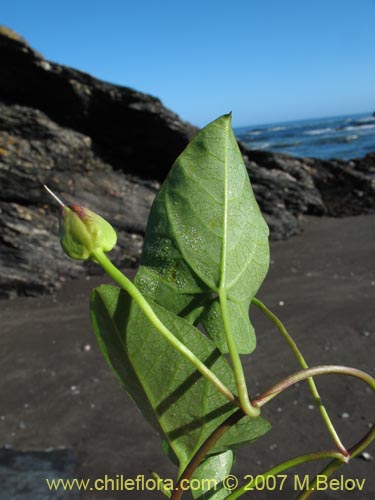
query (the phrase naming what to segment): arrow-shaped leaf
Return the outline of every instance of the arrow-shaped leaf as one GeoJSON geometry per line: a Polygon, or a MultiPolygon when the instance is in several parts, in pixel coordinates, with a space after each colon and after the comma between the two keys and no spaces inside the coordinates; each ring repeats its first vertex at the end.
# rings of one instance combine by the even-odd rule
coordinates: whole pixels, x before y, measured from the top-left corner
{"type": "Polygon", "coordinates": [[[243,353],[251,352],[255,347],[255,335],[248,318],[249,305],[263,280],[269,266],[268,228],[261,214],[253,193],[245,166],[230,124],[230,116],[226,114],[200,131],[176,161],[154,202],[148,223],[140,270],[137,275],[136,282],[146,296],[183,317],[199,310],[201,319],[208,333],[223,352],[227,352],[220,305],[217,296],[219,289],[226,290],[227,307],[238,349],[243,353]]]}

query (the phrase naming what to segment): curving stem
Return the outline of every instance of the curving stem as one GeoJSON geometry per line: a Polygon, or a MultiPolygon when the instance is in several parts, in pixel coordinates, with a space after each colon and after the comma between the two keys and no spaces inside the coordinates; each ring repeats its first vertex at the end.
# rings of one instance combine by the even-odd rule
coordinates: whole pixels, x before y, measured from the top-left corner
{"type": "Polygon", "coordinates": [[[226,497],[226,500],[235,500],[257,486],[261,478],[265,479],[270,476],[274,476],[291,468],[304,463],[329,458],[334,458],[342,463],[346,463],[347,459],[340,452],[328,450],[303,455],[292,458],[275,466],[263,473],[259,474],[248,483],[238,488],[226,497]]]}
{"type": "MultiPolygon", "coordinates": [[[[355,377],[368,384],[375,393],[375,380],[372,376],[361,370],[349,367],[337,365],[328,365],[310,368],[294,373],[273,386],[264,393],[253,400],[253,405],[261,407],[278,395],[296,383],[314,376],[326,374],[342,374],[355,377]]],[[[339,452],[329,451],[314,453],[293,458],[280,464],[260,475],[265,478],[271,475],[274,475],[302,463],[323,458],[334,458],[322,471],[319,475],[324,475],[328,477],[334,473],[338,468],[365,449],[375,438],[375,423],[365,436],[349,449],[345,455],[339,452]]],[[[230,494],[226,500],[234,500],[243,495],[253,483],[251,483],[239,488],[230,494]]],[[[316,483],[316,478],[310,485],[308,489],[300,493],[295,500],[305,500],[313,494],[316,483]]]]}
{"type": "MultiPolygon", "coordinates": [[[[300,365],[302,369],[307,369],[308,365],[302,353],[299,349],[296,343],[287,330],[281,321],[266,305],[257,298],[253,298],[252,303],[262,311],[274,324],[279,330],[288,344],[300,365]]],[[[307,380],[312,394],[315,401],[327,428],[331,436],[339,451],[345,456],[349,453],[341,441],[330,418],[321,398],[313,378],[308,378],[307,380]]]]}
{"type": "Polygon", "coordinates": [[[253,405],[260,408],[279,394],[296,383],[311,377],[326,374],[342,374],[355,377],[367,383],[375,393],[375,380],[372,376],[361,370],[355,368],[337,365],[324,365],[314,367],[299,371],[287,377],[273,386],[264,393],[253,400],[253,405]]]}

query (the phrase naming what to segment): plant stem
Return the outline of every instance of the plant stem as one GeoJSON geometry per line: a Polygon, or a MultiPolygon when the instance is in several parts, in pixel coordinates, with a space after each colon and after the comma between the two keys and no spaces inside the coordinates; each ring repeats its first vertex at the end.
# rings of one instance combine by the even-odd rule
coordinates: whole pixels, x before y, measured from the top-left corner
{"type": "Polygon", "coordinates": [[[183,481],[190,480],[193,474],[202,461],[206,456],[210,450],[225,433],[234,425],[246,415],[241,409],[239,409],[225,420],[206,440],[201,446],[191,460],[181,475],[171,497],[171,500],[180,500],[185,490],[181,488],[183,481]]]}
{"type": "Polygon", "coordinates": [[[246,381],[240,357],[237,346],[231,327],[227,304],[227,296],[225,288],[219,288],[219,297],[224,327],[228,349],[232,363],[235,376],[239,400],[241,407],[246,414],[251,417],[257,417],[260,413],[259,408],[255,408],[250,401],[247,388],[246,381]]]}
{"type": "Polygon", "coordinates": [[[269,476],[277,475],[284,471],[303,463],[316,460],[330,458],[334,458],[341,461],[341,462],[345,461],[345,457],[340,453],[336,451],[323,451],[321,452],[311,453],[295,457],[279,464],[276,466],[263,473],[258,475],[247,484],[239,488],[230,494],[225,500],[234,500],[238,498],[248,492],[251,488],[256,486],[262,476],[263,480],[269,476]]]}
{"type": "Polygon", "coordinates": [[[287,377],[273,386],[264,393],[253,400],[253,404],[258,407],[261,407],[282,392],[296,383],[311,377],[326,374],[342,374],[358,378],[368,384],[373,390],[375,393],[375,380],[372,376],[361,370],[350,367],[335,365],[326,365],[322,366],[318,366],[299,371],[287,377]]]}
{"type": "MultiPolygon", "coordinates": [[[[288,332],[281,320],[271,311],[257,298],[253,298],[252,303],[260,309],[277,327],[285,339],[299,363],[303,369],[307,369],[308,365],[304,357],[293,339],[288,332]]],[[[319,393],[313,378],[309,378],[308,381],[309,387],[328,430],[334,442],[341,453],[347,455],[348,453],[345,447],[341,441],[338,435],[322,401],[319,393]]]]}
{"type": "MultiPolygon", "coordinates": [[[[275,385],[253,401],[253,404],[261,407],[282,392],[297,382],[308,378],[312,376],[327,374],[342,374],[358,378],[369,385],[375,393],[375,379],[370,375],[358,369],[342,366],[332,365],[330,366],[319,366],[307,369],[293,374],[275,385]]],[[[346,455],[340,454],[342,458],[338,457],[327,465],[319,475],[324,475],[328,477],[344,463],[349,461],[349,459],[357,455],[371,443],[375,438],[375,423],[366,435],[347,451],[346,455]]],[[[317,479],[316,477],[314,482],[310,484],[310,487],[299,495],[296,500],[305,500],[313,494],[317,479]]],[[[227,500],[232,498],[230,495],[227,500]]]]}
{"type": "Polygon", "coordinates": [[[239,405],[238,399],[204,363],[189,349],[162,323],[142,294],[130,280],[116,267],[112,263],[102,251],[92,253],[95,260],[101,265],[108,275],[118,283],[132,298],[144,313],[151,323],[166,340],[181,354],[208,380],[229,400],[236,405],[239,405]]]}
{"type": "MultiPolygon", "coordinates": [[[[310,497],[313,493],[317,483],[317,477],[323,475],[328,478],[339,468],[343,465],[341,461],[336,459],[332,461],[316,476],[314,481],[309,485],[309,489],[302,492],[295,500],[305,500],[310,497]]],[[[365,436],[348,450],[350,458],[353,458],[366,448],[375,438],[375,423],[369,431],[365,436]]]]}

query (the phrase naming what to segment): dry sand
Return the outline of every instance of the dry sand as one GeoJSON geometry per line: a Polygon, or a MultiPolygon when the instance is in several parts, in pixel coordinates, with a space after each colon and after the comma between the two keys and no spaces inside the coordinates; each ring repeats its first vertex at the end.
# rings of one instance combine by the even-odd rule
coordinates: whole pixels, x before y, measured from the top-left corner
{"type": "MultiPolygon", "coordinates": [[[[165,477],[174,477],[176,473],[160,449],[159,439],[144,421],[106,364],[95,342],[88,317],[88,297],[92,287],[108,279],[74,281],[55,297],[27,298],[1,302],[0,371],[0,445],[25,451],[67,448],[76,453],[76,471],[70,470],[70,477],[101,477],[119,474],[132,478],[153,470],[165,477]]],[[[282,319],[302,350],[310,365],[337,364],[355,366],[375,375],[375,216],[341,219],[308,219],[304,233],[284,242],[271,244],[272,267],[259,295],[282,319]]],[[[234,471],[240,479],[247,474],[256,474],[291,456],[333,447],[305,383],[301,383],[265,407],[263,414],[273,422],[273,430],[253,445],[240,450],[234,471]]],[[[328,376],[317,379],[323,399],[345,443],[349,446],[366,433],[374,417],[373,397],[364,384],[348,377],[328,376]]],[[[245,363],[250,390],[253,394],[264,390],[279,379],[298,369],[298,365],[273,325],[256,311],[252,311],[258,338],[258,349],[245,363]]],[[[356,458],[335,475],[349,479],[366,479],[363,492],[323,491],[316,494],[316,499],[375,499],[375,461],[356,458]]],[[[243,498],[270,499],[293,499],[293,477],[320,470],[318,465],[291,470],[282,491],[249,493],[243,498]]],[[[79,497],[90,499],[140,498],[166,498],[158,492],[95,493],[91,491],[79,497]]],[[[43,498],[34,492],[18,494],[24,473],[20,468],[10,496],[0,485],[0,500],[34,499],[43,498]]],[[[45,488],[45,498],[76,498],[72,493],[62,497],[48,495],[45,488]]],[[[7,477],[3,455],[3,480],[7,477]]],[[[368,451],[375,457],[375,444],[368,451]]]]}

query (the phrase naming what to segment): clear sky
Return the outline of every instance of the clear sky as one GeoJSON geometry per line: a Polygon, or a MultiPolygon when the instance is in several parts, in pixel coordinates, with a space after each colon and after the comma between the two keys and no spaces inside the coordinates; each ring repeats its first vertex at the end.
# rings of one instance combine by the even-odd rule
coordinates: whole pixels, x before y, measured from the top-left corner
{"type": "Polygon", "coordinates": [[[16,0],[8,1],[2,0],[0,12],[0,23],[13,29],[25,37],[31,45],[49,59],[87,72],[102,79],[155,95],[182,118],[200,126],[229,111],[233,111],[233,122],[235,126],[355,113],[375,110],[375,0],[111,0],[16,0]]]}

